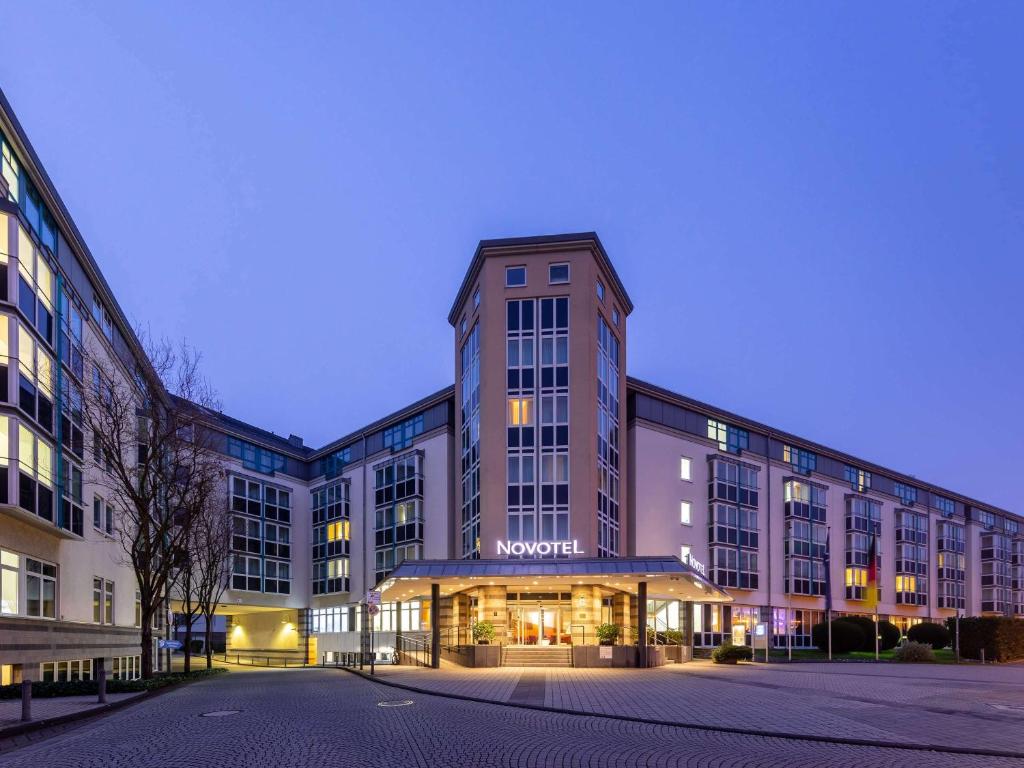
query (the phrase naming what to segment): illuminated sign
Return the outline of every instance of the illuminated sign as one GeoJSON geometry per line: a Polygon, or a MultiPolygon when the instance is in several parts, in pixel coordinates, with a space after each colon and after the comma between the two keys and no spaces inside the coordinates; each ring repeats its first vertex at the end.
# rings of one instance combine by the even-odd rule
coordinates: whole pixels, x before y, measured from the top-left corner
{"type": "Polygon", "coordinates": [[[690,567],[698,572],[703,576],[707,577],[705,565],[692,556],[692,554],[687,554],[687,558],[686,562],[690,567]]]}
{"type": "Polygon", "coordinates": [[[529,556],[541,556],[560,555],[567,556],[585,553],[579,546],[577,540],[565,541],[540,541],[536,542],[526,541],[506,541],[497,541],[498,555],[529,556]]]}

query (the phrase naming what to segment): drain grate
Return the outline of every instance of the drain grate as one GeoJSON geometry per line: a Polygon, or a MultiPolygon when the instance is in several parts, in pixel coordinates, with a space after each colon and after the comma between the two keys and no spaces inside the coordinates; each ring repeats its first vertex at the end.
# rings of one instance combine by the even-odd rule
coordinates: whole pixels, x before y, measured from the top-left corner
{"type": "Polygon", "coordinates": [[[412,705],[414,702],[411,700],[393,700],[389,701],[381,701],[377,703],[377,707],[400,707],[412,705]]]}
{"type": "Polygon", "coordinates": [[[201,716],[206,717],[225,717],[234,715],[238,714],[241,710],[220,710],[218,711],[213,711],[201,714],[201,716]]]}

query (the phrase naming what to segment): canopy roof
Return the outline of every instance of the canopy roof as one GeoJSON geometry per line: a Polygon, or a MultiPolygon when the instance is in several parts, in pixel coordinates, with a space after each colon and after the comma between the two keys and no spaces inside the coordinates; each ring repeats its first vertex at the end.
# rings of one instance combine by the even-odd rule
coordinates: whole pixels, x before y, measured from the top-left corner
{"type": "Polygon", "coordinates": [[[378,587],[384,601],[406,600],[429,595],[432,583],[438,583],[444,596],[487,585],[502,585],[530,591],[545,591],[580,584],[594,585],[635,594],[639,582],[647,582],[648,598],[678,599],[705,602],[729,602],[732,598],[689,565],[672,556],[645,556],[621,558],[463,560],[407,560],[398,565],[378,587]]]}

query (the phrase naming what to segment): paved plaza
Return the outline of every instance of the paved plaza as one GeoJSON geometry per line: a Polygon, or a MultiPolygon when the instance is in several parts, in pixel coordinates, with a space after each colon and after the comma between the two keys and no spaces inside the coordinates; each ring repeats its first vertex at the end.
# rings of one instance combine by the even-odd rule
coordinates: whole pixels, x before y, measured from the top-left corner
{"type": "Polygon", "coordinates": [[[439,672],[423,668],[377,667],[380,678],[440,692],[491,700],[694,725],[767,732],[1024,752],[1024,665],[910,665],[863,663],[748,664],[729,666],[697,661],[647,670],[548,669],[506,668],[473,670],[448,665],[439,672]]]}
{"type": "MultiPolygon", "coordinates": [[[[597,766],[608,768],[619,766],[857,766],[1022,766],[1022,759],[858,746],[637,723],[608,718],[570,715],[407,692],[338,670],[312,669],[255,673],[242,671],[185,686],[22,747],[0,746],[0,764],[3,768],[76,767],[189,768],[196,766],[452,766],[597,766]]],[[[596,675],[575,694],[567,692],[569,670],[542,672],[545,700],[566,703],[573,694],[583,700],[616,688],[623,692],[618,701],[629,702],[640,678],[657,689],[645,697],[652,705],[670,690],[672,699],[701,698],[712,688],[736,701],[762,681],[785,685],[790,675],[808,675],[804,684],[817,691],[792,717],[817,718],[814,696],[840,698],[829,679],[862,690],[866,680],[886,678],[873,668],[834,675],[811,669],[760,670],[743,668],[722,672],[695,665],[688,668],[611,673],[606,684],[596,675]]],[[[538,673],[534,670],[499,670],[474,674],[478,688],[504,692],[513,700],[523,679],[538,673]]],[[[466,671],[433,673],[434,686],[444,680],[471,691],[466,671]]],[[[387,671],[383,674],[425,683],[430,671],[387,671]]],[[[1013,730],[1020,734],[1020,721],[984,721],[991,731],[1013,730]]],[[[886,728],[866,726],[864,736],[894,733],[886,728]]],[[[939,697],[951,684],[933,678],[939,697]]],[[[982,686],[965,678],[953,687],[982,686]]]]}

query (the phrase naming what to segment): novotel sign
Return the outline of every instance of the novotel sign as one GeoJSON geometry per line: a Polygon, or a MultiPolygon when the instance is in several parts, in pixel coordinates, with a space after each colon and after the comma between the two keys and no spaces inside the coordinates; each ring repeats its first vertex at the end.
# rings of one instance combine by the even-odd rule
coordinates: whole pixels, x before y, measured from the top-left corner
{"type": "Polygon", "coordinates": [[[687,564],[693,569],[697,571],[702,575],[706,577],[707,576],[705,566],[702,562],[699,561],[690,554],[687,554],[687,564]]]}
{"type": "Polygon", "coordinates": [[[528,556],[545,556],[558,555],[567,556],[585,554],[579,546],[577,540],[565,541],[497,541],[497,550],[499,555],[528,556]]]}

